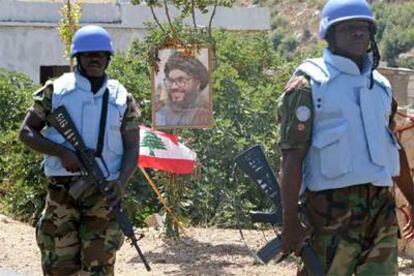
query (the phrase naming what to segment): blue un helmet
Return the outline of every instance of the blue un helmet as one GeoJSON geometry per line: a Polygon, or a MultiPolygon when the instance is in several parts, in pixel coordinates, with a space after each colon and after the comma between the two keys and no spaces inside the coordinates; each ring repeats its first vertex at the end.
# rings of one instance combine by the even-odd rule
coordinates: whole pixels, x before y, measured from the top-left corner
{"type": "Polygon", "coordinates": [[[71,51],[71,59],[79,53],[86,52],[90,52],[103,51],[108,52],[112,55],[114,53],[112,44],[112,40],[110,34],[103,28],[99,26],[93,25],[89,25],[81,28],[75,33],[72,40],[71,51]]]}
{"type": "Polygon", "coordinates": [[[358,19],[367,21],[371,22],[375,25],[375,20],[371,9],[369,4],[364,0],[329,0],[325,5],[321,13],[320,20],[319,36],[323,39],[326,38],[327,33],[330,27],[335,24],[344,21],[358,19]]]}

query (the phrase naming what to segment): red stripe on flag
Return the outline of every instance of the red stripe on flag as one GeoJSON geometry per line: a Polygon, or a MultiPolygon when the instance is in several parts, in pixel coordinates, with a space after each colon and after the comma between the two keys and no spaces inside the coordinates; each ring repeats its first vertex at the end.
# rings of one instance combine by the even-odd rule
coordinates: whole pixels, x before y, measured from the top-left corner
{"type": "Polygon", "coordinates": [[[177,159],[171,159],[163,158],[141,155],[139,158],[139,166],[144,168],[148,168],[162,170],[178,174],[191,174],[196,164],[195,160],[177,159]]]}

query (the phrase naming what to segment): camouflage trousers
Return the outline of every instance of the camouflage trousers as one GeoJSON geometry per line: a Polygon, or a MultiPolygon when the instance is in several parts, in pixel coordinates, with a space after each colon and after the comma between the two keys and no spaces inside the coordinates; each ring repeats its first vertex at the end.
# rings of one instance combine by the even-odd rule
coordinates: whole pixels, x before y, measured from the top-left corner
{"type": "Polygon", "coordinates": [[[65,177],[56,177],[48,187],[48,191],[45,208],[36,226],[36,240],[41,252],[42,267],[44,275],[58,276],[63,275],[114,275],[114,267],[116,252],[122,245],[124,237],[116,221],[105,207],[105,200],[96,189],[89,189],[76,201],[68,194],[68,188],[73,180],[71,177],[69,181],[61,181],[55,179],[65,179],[65,177]]]}
{"type": "MultiPolygon", "coordinates": [[[[395,212],[394,198],[387,187],[376,187],[370,184],[366,184],[337,189],[318,192],[305,192],[305,213],[313,231],[313,235],[310,240],[310,244],[316,252],[327,275],[336,275],[340,276],[351,275],[397,275],[398,264],[397,260],[398,252],[397,248],[398,228],[395,212]]],[[[306,274],[303,268],[297,273],[301,275],[306,274]]]]}

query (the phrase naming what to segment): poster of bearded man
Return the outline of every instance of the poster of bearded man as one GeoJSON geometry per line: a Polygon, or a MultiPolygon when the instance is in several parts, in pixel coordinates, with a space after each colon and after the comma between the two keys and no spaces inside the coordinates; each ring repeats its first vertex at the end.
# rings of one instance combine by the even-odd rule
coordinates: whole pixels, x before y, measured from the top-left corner
{"type": "Polygon", "coordinates": [[[152,73],[152,127],[159,129],[192,128],[211,128],[213,124],[212,105],[212,101],[210,63],[210,49],[206,47],[196,49],[178,48],[167,48],[161,49],[158,53],[159,60],[152,73]]]}

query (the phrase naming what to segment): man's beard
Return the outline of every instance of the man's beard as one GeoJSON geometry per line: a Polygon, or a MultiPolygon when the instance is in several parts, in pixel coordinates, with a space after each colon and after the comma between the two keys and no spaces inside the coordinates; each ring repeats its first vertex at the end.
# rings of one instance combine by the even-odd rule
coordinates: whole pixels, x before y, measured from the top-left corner
{"type": "Polygon", "coordinates": [[[169,95],[169,104],[172,109],[177,111],[188,108],[194,107],[196,106],[196,102],[199,92],[197,91],[192,91],[194,92],[186,93],[184,96],[182,101],[176,101],[174,102],[171,97],[171,94],[167,94],[169,95]]]}

